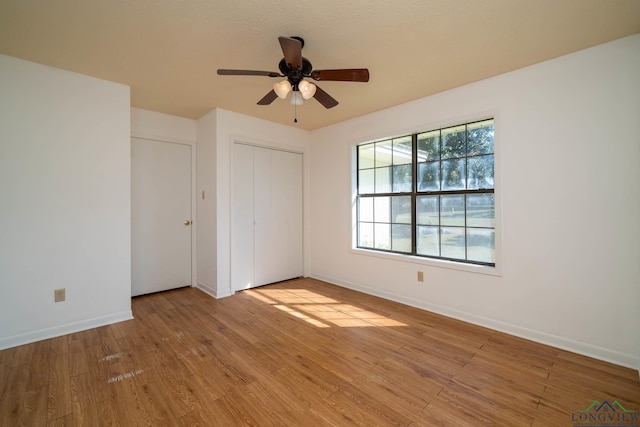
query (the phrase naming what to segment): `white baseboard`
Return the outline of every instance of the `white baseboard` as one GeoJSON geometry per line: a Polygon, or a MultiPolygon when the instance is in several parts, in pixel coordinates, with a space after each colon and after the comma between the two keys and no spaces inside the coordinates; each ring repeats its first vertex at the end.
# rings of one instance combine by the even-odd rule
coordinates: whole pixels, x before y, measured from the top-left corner
{"type": "Polygon", "coordinates": [[[219,299],[223,298],[228,297],[234,294],[234,293],[227,289],[228,290],[220,290],[216,292],[216,298],[219,299]]]}
{"type": "Polygon", "coordinates": [[[197,283],[196,287],[205,293],[214,298],[216,298],[216,293],[215,288],[214,288],[210,285],[201,282],[197,282],[197,283]]]}
{"type": "Polygon", "coordinates": [[[197,282],[197,288],[198,288],[209,295],[217,299],[219,299],[233,295],[231,292],[223,290],[218,290],[213,287],[213,286],[201,282],[197,282]]]}
{"type": "Polygon", "coordinates": [[[132,310],[128,310],[120,312],[75,322],[16,335],[8,337],[0,338],[0,350],[18,346],[64,335],[82,331],[111,324],[133,319],[132,310]]]}
{"type": "Polygon", "coordinates": [[[615,351],[606,348],[543,332],[530,329],[461,311],[396,294],[375,289],[367,286],[322,275],[312,275],[311,277],[336,285],[383,298],[417,308],[505,333],[561,349],[637,370],[640,375],[640,358],[633,355],[615,351]]]}

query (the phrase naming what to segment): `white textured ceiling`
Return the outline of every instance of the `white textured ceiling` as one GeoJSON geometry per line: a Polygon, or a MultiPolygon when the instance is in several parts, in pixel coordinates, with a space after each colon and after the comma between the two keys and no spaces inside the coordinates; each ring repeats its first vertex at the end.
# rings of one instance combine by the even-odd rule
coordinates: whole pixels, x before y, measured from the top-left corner
{"type": "Polygon", "coordinates": [[[124,84],[131,86],[132,106],[195,119],[217,107],[305,129],[313,129],[436,93],[629,35],[640,32],[640,0],[299,0],[0,0],[0,53],[124,84]],[[231,68],[276,71],[282,55],[277,36],[302,36],[306,43],[302,53],[316,69],[369,68],[371,76],[370,83],[320,82],[320,86],[341,103],[328,111],[314,99],[297,108],[298,124],[293,123],[293,106],[279,98],[268,106],[255,105],[277,79],[247,76],[217,76],[216,68],[231,68]]]}

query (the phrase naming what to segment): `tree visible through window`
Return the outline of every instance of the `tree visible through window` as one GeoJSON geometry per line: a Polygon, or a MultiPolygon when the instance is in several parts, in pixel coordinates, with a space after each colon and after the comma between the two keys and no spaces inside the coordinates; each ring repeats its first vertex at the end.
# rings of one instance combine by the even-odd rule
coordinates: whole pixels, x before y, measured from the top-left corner
{"type": "Polygon", "coordinates": [[[494,120],[489,119],[481,121],[390,139],[362,144],[357,147],[357,234],[357,247],[362,248],[487,265],[495,265],[494,139],[494,120]]]}

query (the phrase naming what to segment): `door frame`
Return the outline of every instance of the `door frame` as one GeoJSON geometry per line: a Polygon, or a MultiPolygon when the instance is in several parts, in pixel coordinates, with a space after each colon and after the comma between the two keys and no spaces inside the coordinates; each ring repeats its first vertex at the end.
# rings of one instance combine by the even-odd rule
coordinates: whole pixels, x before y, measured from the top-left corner
{"type": "MultiPolygon", "coordinates": [[[[197,243],[196,239],[197,235],[197,215],[196,172],[196,153],[197,147],[195,141],[154,135],[144,132],[132,131],[130,137],[130,152],[131,150],[131,139],[136,138],[149,140],[164,143],[170,143],[191,146],[191,224],[190,228],[191,234],[191,281],[190,286],[193,287],[197,285],[197,243]]],[[[128,167],[131,169],[131,165],[128,167]]]]}

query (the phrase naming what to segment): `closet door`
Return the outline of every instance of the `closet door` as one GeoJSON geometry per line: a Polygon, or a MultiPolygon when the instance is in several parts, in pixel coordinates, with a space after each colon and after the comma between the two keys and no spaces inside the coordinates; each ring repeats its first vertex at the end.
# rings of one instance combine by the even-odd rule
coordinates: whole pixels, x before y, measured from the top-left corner
{"type": "Polygon", "coordinates": [[[239,290],[302,276],[303,272],[302,241],[302,158],[301,154],[239,144],[235,144],[234,153],[232,240],[232,289],[239,290]]]}
{"type": "Polygon", "coordinates": [[[299,154],[269,149],[255,148],[254,155],[254,272],[256,285],[266,284],[301,276],[302,272],[302,156],[299,154]]]}

